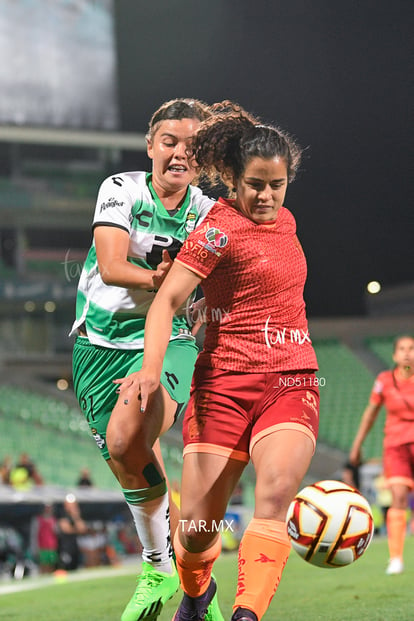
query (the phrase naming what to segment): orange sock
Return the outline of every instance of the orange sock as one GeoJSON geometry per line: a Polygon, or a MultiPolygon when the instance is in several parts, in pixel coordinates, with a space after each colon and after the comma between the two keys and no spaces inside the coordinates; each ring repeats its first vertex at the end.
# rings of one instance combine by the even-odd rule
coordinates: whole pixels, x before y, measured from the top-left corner
{"type": "Polygon", "coordinates": [[[281,575],[288,558],[291,545],[288,536],[285,522],[266,519],[253,518],[247,527],[242,538],[239,549],[239,563],[237,592],[233,611],[238,607],[247,608],[255,613],[259,621],[266,611],[280,582],[281,575]]]}
{"type": "Polygon", "coordinates": [[[202,595],[208,588],[210,581],[213,564],[220,554],[221,550],[221,537],[219,536],[210,548],[202,552],[194,553],[187,551],[180,542],[177,528],[174,538],[174,547],[177,569],[183,590],[191,597],[196,597],[202,595]]]}
{"type": "Polygon", "coordinates": [[[404,545],[406,530],[406,510],[404,509],[389,508],[387,512],[386,522],[387,528],[389,553],[391,558],[401,558],[402,560],[404,545]]]}

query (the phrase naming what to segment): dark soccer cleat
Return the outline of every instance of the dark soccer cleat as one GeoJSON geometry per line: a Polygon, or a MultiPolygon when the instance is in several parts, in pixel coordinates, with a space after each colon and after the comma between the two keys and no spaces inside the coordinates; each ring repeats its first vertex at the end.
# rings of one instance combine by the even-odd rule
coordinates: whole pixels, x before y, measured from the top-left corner
{"type": "Polygon", "coordinates": [[[240,607],[238,607],[233,614],[231,621],[258,621],[256,614],[252,611],[248,609],[240,607]]]}
{"type": "Polygon", "coordinates": [[[212,578],[206,592],[200,596],[193,598],[184,593],[184,595],[179,607],[176,612],[173,618],[173,621],[205,621],[207,613],[210,603],[213,599],[216,593],[217,587],[215,580],[212,578]]]}

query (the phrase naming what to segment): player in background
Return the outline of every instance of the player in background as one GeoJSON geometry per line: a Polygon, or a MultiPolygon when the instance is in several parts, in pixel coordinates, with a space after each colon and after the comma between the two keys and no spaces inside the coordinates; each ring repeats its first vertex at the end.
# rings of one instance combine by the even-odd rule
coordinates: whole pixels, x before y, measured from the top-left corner
{"type": "Polygon", "coordinates": [[[175,621],[201,621],[217,587],[210,571],[222,548],[219,526],[233,491],[250,457],[256,470],[255,513],[245,531],[239,548],[238,583],[232,620],[256,621],[264,615],[279,583],[290,549],[285,520],[288,508],[309,466],[314,450],[318,427],[319,394],[315,374],[317,362],[309,336],[303,294],[307,268],[304,253],[297,237],[294,217],[283,205],[288,183],[293,180],[300,160],[300,150],[288,136],[277,128],[263,125],[237,105],[230,102],[213,105],[215,115],[203,122],[195,137],[194,153],[202,171],[214,177],[217,173],[233,193],[234,199],[220,198],[202,223],[186,240],[151,307],[146,321],[144,362],[141,371],[119,381],[122,396],[130,400],[141,398],[141,408],[146,411],[152,395],[157,389],[174,314],[194,287],[202,283],[207,309],[207,324],[203,350],[197,360],[190,401],[184,417],[184,460],[181,491],[181,520],[175,535],[174,546],[184,597],[174,617],[175,621]]]}
{"type": "Polygon", "coordinates": [[[386,482],[391,491],[392,503],[387,512],[386,523],[390,558],[386,573],[390,575],[402,573],[404,569],[403,554],[407,522],[407,513],[410,491],[414,489],[414,338],[410,336],[400,336],[395,341],[393,351],[394,368],[380,373],[376,378],[367,407],[364,412],[349,455],[350,463],[355,464],[360,462],[362,445],[373,425],[383,404],[386,410],[383,449],[383,469],[386,482]]]}
{"type": "MultiPolygon", "coordinates": [[[[101,453],[118,480],[133,517],[139,539],[143,547],[143,563],[136,590],[122,616],[122,621],[156,620],[164,603],[178,590],[179,580],[172,556],[169,507],[166,478],[158,438],[170,428],[188,401],[192,374],[198,350],[184,311],[175,315],[162,373],[161,384],[152,396],[145,415],[140,414],[138,401],[118,397],[114,379],[140,369],[143,356],[145,316],[152,300],[181,245],[188,235],[205,216],[214,202],[190,184],[197,176],[193,158],[187,156],[193,132],[210,113],[206,105],[196,100],[176,99],[163,104],[151,117],[147,139],[147,152],[152,162],[152,172],[131,172],[117,173],[107,178],[99,188],[93,224],[94,238],[81,275],[77,293],[76,316],[72,331],[76,338],[73,354],[73,376],[75,393],[101,453]]],[[[222,620],[216,600],[212,605],[212,619],[222,620]]]]}

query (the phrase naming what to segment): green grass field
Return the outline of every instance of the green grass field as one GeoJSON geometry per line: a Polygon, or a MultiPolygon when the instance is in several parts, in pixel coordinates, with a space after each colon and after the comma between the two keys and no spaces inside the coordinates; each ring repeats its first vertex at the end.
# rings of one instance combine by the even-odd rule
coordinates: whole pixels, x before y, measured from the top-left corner
{"type": "MultiPolygon", "coordinates": [[[[404,574],[396,576],[386,576],[384,572],[388,556],[386,540],[377,537],[364,556],[352,566],[339,569],[319,569],[307,564],[292,551],[279,588],[263,620],[270,621],[414,621],[414,537],[409,536],[406,541],[405,558],[406,570],[404,574]]],[[[66,582],[58,583],[49,577],[26,578],[19,583],[0,583],[0,619],[6,621],[119,621],[121,612],[134,589],[135,580],[132,566],[123,568],[84,570],[70,574],[66,582]],[[26,589],[11,593],[7,593],[11,586],[26,589]]],[[[235,589],[237,560],[235,554],[222,554],[214,569],[218,581],[221,606],[226,621],[230,620],[235,589]]],[[[178,592],[165,607],[158,621],[170,621],[180,600],[178,592]]]]}

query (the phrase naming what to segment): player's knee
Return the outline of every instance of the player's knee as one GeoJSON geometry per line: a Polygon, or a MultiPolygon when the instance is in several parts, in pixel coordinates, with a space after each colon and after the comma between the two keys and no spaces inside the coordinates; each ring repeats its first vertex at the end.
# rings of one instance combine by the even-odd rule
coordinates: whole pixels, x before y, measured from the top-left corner
{"type": "Polygon", "coordinates": [[[135,428],[133,433],[129,430],[114,426],[113,426],[107,430],[107,446],[111,459],[122,463],[128,460],[132,453],[137,453],[136,447],[139,446],[141,451],[144,452],[143,450],[145,445],[145,438],[140,436],[140,430],[135,428]]]}
{"type": "Polygon", "coordinates": [[[186,522],[185,520],[179,520],[178,527],[179,535],[183,546],[190,552],[196,553],[204,551],[211,547],[218,533],[212,530],[207,523],[203,520],[197,522],[193,521],[186,522]]]}
{"type": "Polygon", "coordinates": [[[297,490],[296,482],[288,477],[285,478],[281,477],[279,478],[267,480],[256,486],[256,507],[264,518],[271,518],[275,516],[279,516],[286,511],[297,490]]]}

